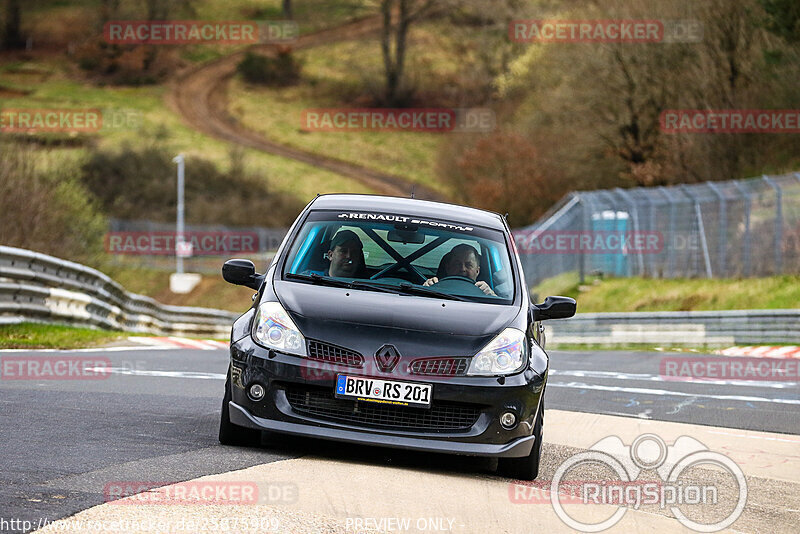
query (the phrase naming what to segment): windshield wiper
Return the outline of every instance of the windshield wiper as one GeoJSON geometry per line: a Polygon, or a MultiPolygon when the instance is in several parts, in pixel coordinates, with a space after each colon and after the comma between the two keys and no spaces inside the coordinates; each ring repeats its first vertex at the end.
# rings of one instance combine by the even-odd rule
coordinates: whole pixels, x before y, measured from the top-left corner
{"type": "Polygon", "coordinates": [[[363,282],[339,280],[334,278],[320,275],[315,273],[309,274],[303,274],[287,273],[285,278],[305,280],[324,285],[328,285],[334,287],[340,287],[350,289],[364,289],[390,293],[396,293],[396,291],[385,286],[381,286],[363,282]]]}
{"type": "Polygon", "coordinates": [[[390,293],[400,293],[413,294],[458,301],[468,301],[466,299],[450,294],[434,290],[427,287],[405,283],[398,286],[388,286],[356,281],[351,281],[339,280],[331,277],[319,275],[315,273],[309,274],[286,273],[285,277],[291,279],[297,279],[310,281],[318,284],[351,289],[364,289],[390,293]]]}
{"type": "Polygon", "coordinates": [[[338,280],[334,278],[320,275],[315,273],[309,274],[286,273],[286,278],[311,281],[318,284],[327,285],[335,287],[352,288],[351,282],[349,282],[342,280],[338,280]]]}
{"type": "Polygon", "coordinates": [[[389,293],[397,293],[396,288],[393,286],[380,285],[372,283],[356,281],[352,282],[354,288],[365,289],[369,289],[389,293]]]}
{"type": "Polygon", "coordinates": [[[398,288],[405,293],[414,294],[458,301],[468,301],[466,299],[450,294],[431,289],[425,286],[421,286],[404,283],[399,285],[398,288]]]}

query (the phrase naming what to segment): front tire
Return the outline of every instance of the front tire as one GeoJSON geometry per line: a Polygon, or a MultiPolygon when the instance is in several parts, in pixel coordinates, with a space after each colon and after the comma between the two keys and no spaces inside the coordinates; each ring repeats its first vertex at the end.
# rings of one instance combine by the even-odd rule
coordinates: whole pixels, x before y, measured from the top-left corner
{"type": "Polygon", "coordinates": [[[500,458],[498,465],[498,474],[511,478],[522,480],[534,480],[538,477],[540,460],[542,448],[543,418],[544,406],[543,401],[538,412],[534,428],[535,442],[530,454],[528,456],[516,458],[500,458]]]}
{"type": "Polygon", "coordinates": [[[223,400],[222,405],[218,438],[221,444],[235,446],[256,446],[260,444],[261,438],[261,431],[244,427],[233,424],[230,420],[229,403],[232,399],[231,386],[231,374],[229,368],[225,386],[225,394],[223,400]]]}

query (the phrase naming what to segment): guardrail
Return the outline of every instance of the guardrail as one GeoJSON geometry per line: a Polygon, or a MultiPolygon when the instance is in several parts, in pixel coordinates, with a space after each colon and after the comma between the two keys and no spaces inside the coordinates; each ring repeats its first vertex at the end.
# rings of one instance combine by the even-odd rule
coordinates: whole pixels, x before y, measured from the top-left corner
{"type": "Polygon", "coordinates": [[[609,345],[646,344],[693,346],[718,346],[774,344],[800,344],[800,309],[775,310],[694,311],[678,312],[583,313],[566,320],[544,322],[547,344],[586,344],[609,345]]]}
{"type": "MultiPolygon", "coordinates": [[[[190,334],[228,337],[231,325],[238,314],[221,310],[163,305],[150,298],[128,292],[119,284],[95,269],[47,255],[13,247],[0,246],[0,324],[32,319],[45,322],[63,322],[136,332],[147,332],[166,335],[190,334]]],[[[583,313],[566,320],[544,322],[548,344],[586,344],[611,345],[648,344],[694,346],[721,346],[739,344],[800,344],[800,310],[738,310],[728,311],[601,313],[583,313]]]]}
{"type": "Polygon", "coordinates": [[[36,252],[12,247],[0,246],[0,323],[18,322],[22,320],[36,320],[40,322],[63,322],[134,332],[145,332],[163,335],[205,335],[228,338],[232,323],[239,314],[215,309],[163,305],[148,297],[127,292],[122,286],[101,272],[83,265],[36,252]]]}

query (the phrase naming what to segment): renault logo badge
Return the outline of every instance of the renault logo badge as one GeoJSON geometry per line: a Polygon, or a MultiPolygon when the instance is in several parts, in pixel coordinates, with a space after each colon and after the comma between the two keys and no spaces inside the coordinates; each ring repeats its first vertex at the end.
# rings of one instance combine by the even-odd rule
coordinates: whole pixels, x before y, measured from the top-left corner
{"type": "Polygon", "coordinates": [[[392,345],[388,344],[383,346],[376,352],[375,356],[378,367],[382,372],[391,372],[399,361],[400,357],[399,351],[392,345]]]}

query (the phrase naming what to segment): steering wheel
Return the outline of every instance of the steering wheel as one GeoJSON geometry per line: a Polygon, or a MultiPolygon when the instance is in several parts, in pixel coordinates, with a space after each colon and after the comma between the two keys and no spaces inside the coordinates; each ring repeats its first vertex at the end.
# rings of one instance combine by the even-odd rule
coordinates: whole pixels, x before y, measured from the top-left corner
{"type": "Polygon", "coordinates": [[[439,279],[438,283],[449,280],[455,280],[464,282],[468,282],[470,284],[474,286],[475,282],[475,281],[468,277],[464,276],[457,275],[454,275],[445,277],[439,279]]]}
{"type": "Polygon", "coordinates": [[[368,279],[373,280],[378,280],[384,278],[396,276],[394,275],[395,271],[399,271],[400,269],[404,269],[417,279],[420,283],[424,282],[427,278],[417,270],[417,269],[414,265],[397,263],[386,268],[373,275],[368,279]]]}
{"type": "Polygon", "coordinates": [[[446,292],[451,292],[458,295],[482,297],[486,296],[482,290],[475,285],[475,281],[468,277],[464,276],[455,275],[441,278],[437,283],[433,284],[433,286],[446,292]],[[465,283],[469,285],[469,288],[465,287],[465,283]]]}

